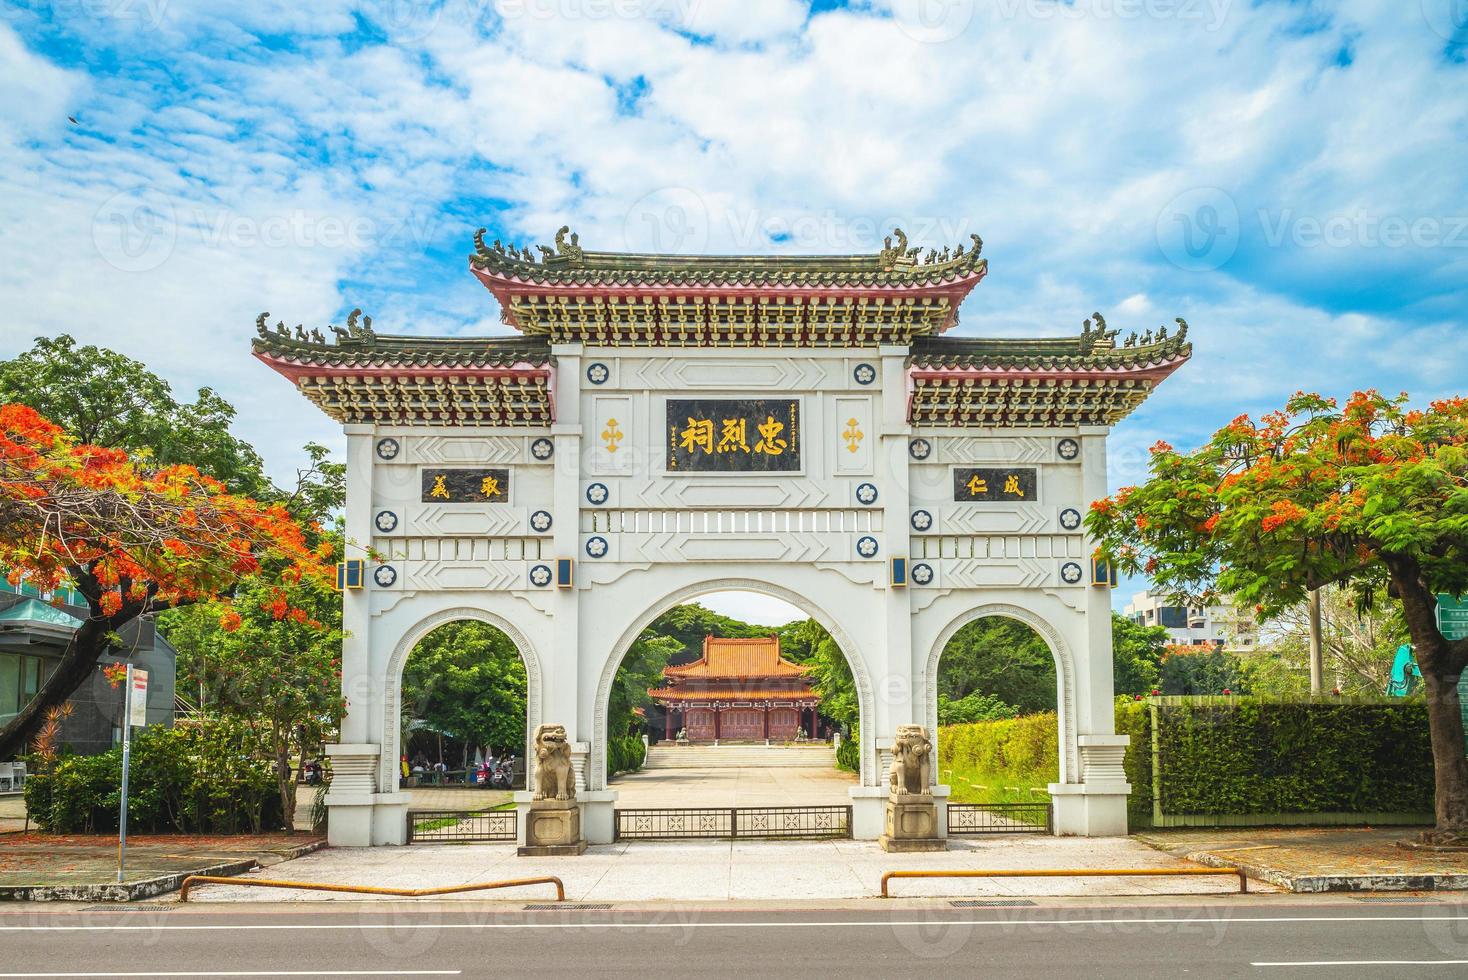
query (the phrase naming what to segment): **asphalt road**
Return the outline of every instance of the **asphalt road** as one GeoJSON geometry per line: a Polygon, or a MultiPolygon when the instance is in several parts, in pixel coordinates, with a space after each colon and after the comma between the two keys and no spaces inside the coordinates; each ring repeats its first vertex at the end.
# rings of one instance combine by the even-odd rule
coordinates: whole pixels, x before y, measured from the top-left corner
{"type": "Polygon", "coordinates": [[[1431,899],[1373,904],[1345,898],[1314,902],[1189,900],[1166,906],[1127,904],[922,909],[873,906],[835,911],[525,910],[467,903],[422,905],[142,906],[133,911],[76,911],[33,906],[0,910],[0,977],[185,977],[516,976],[552,973],[574,978],[735,976],[819,978],[972,975],[1037,978],[1237,977],[1430,978],[1468,976],[1468,903],[1431,899]]]}

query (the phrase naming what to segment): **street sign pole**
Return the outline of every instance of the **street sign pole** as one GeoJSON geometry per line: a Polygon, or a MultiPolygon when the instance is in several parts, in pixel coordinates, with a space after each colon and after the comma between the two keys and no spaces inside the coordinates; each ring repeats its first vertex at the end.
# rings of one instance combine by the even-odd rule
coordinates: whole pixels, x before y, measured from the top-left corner
{"type": "Polygon", "coordinates": [[[123,712],[122,774],[121,779],[117,883],[124,882],[128,807],[131,730],[135,727],[146,727],[146,718],[148,673],[128,663],[126,670],[123,712]]]}
{"type": "Polygon", "coordinates": [[[134,667],[130,664],[126,667],[125,688],[123,701],[122,764],[117,883],[123,883],[124,879],[127,823],[131,729],[131,711],[134,667]]]}

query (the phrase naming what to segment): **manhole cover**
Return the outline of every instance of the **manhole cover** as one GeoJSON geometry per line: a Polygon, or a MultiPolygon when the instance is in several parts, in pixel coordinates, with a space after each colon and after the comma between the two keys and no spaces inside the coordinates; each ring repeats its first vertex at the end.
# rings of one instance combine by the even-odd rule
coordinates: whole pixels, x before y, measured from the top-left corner
{"type": "Polygon", "coordinates": [[[610,910],[613,906],[609,903],[594,903],[572,904],[529,904],[522,908],[527,911],[560,910],[610,910]]]}
{"type": "Polygon", "coordinates": [[[1033,907],[1037,904],[1032,900],[1016,899],[1014,900],[956,900],[949,903],[954,907],[1033,907]]]}

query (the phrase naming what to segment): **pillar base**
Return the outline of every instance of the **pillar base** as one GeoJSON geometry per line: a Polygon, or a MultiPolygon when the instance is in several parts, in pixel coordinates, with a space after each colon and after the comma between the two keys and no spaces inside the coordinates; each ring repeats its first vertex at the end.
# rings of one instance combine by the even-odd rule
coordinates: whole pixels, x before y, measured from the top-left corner
{"type": "Polygon", "coordinates": [[[410,797],[406,793],[374,794],[356,795],[328,795],[326,802],[328,810],[327,831],[328,845],[335,847],[349,847],[405,844],[407,837],[407,819],[410,797]]]}
{"type": "Polygon", "coordinates": [[[879,840],[885,829],[885,810],[888,793],[887,789],[880,787],[855,786],[848,788],[852,806],[852,838],[858,840],[879,840]]]}
{"type": "Polygon", "coordinates": [[[1052,798],[1054,818],[1053,830],[1056,836],[1106,837],[1127,835],[1127,800],[1131,790],[1130,784],[1122,782],[1094,782],[1078,784],[1049,784],[1048,790],[1052,798]]]}
{"type": "Polygon", "coordinates": [[[578,855],[585,852],[587,844],[582,834],[581,805],[575,800],[547,800],[532,800],[526,813],[525,844],[516,852],[521,856],[543,856],[578,855]]]}

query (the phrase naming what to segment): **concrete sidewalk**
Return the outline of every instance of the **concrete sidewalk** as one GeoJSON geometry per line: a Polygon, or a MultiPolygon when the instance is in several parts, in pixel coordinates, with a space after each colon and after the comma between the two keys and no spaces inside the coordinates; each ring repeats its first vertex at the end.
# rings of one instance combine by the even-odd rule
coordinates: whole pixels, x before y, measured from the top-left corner
{"type": "MultiPolygon", "coordinates": [[[[562,877],[570,902],[790,900],[794,901],[858,899],[879,896],[881,875],[888,870],[911,869],[1197,867],[1130,839],[1062,839],[1026,835],[952,841],[948,852],[923,854],[886,854],[873,841],[703,841],[629,842],[593,847],[580,857],[520,859],[511,845],[487,844],[328,849],[244,877],[409,888],[425,888],[551,874],[562,877]]],[[[1227,894],[1238,892],[1237,878],[1216,876],[1161,878],[956,879],[908,880],[894,882],[893,895],[904,897],[1104,896],[1108,895],[1227,894]]],[[[207,885],[190,898],[190,902],[372,901],[374,896],[207,885]]],[[[458,897],[470,900],[540,901],[545,885],[506,892],[467,893],[458,897]]]]}
{"type": "Polygon", "coordinates": [[[1421,827],[1385,828],[1241,828],[1152,831],[1137,834],[1135,838],[1176,857],[1215,866],[1241,867],[1253,877],[1293,892],[1468,890],[1468,853],[1423,851],[1398,847],[1398,842],[1417,836],[1421,827]]]}

